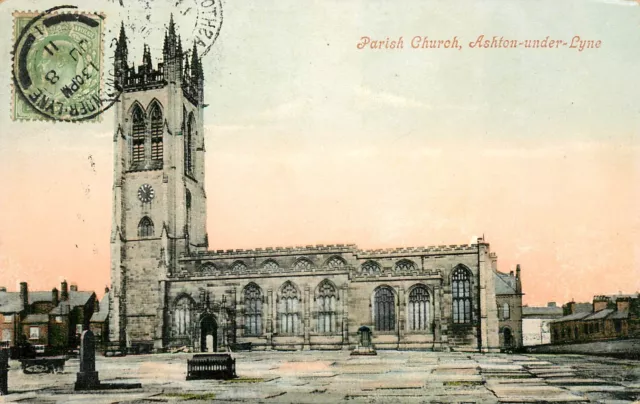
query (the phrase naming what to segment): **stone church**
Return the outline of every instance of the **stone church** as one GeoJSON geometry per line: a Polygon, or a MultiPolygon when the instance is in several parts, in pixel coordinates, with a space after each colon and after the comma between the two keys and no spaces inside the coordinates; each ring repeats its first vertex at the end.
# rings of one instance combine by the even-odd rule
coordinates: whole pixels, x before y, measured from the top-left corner
{"type": "Polygon", "coordinates": [[[497,258],[483,238],[472,244],[374,250],[363,250],[352,244],[265,248],[250,250],[210,250],[206,231],[205,148],[202,62],[195,49],[183,50],[172,19],[165,35],[162,61],[154,67],[149,48],[145,45],[142,64],[134,67],[128,63],[127,37],[122,27],[115,52],[114,81],[122,90],[121,101],[115,105],[113,209],[111,244],[110,340],[134,349],[160,351],[183,346],[195,351],[208,352],[234,347],[258,350],[354,349],[358,331],[361,326],[370,327],[376,349],[463,350],[489,352],[499,350],[499,324],[495,288],[497,258]]]}

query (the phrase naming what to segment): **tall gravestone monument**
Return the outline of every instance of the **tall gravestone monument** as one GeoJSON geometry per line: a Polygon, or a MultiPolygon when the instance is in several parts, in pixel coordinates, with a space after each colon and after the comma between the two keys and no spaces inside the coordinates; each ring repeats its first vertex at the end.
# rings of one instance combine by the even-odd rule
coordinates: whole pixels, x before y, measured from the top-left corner
{"type": "Polygon", "coordinates": [[[93,332],[89,330],[85,330],[81,336],[80,359],[80,370],[77,374],[77,379],[75,385],[75,390],[89,390],[98,388],[100,384],[98,373],[95,369],[95,338],[93,332]]]}

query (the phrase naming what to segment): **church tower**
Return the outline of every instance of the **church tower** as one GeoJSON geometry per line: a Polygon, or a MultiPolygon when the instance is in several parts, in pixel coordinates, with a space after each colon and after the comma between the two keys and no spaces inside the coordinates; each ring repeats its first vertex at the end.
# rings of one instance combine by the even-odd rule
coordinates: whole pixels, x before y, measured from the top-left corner
{"type": "Polygon", "coordinates": [[[192,50],[183,51],[172,17],[164,39],[162,61],[154,66],[150,48],[145,43],[141,65],[130,64],[125,29],[121,28],[115,52],[114,83],[122,90],[119,102],[114,105],[115,125],[113,141],[114,151],[113,207],[111,239],[111,292],[110,339],[128,347],[160,348],[166,344],[166,278],[178,268],[178,259],[181,255],[207,249],[206,218],[206,198],[204,186],[203,72],[195,44],[192,50]]]}

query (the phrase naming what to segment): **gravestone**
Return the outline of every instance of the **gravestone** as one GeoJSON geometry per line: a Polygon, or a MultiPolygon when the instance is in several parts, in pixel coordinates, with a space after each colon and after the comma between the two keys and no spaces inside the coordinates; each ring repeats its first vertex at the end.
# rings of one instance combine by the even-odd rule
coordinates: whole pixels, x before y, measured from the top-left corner
{"type": "Polygon", "coordinates": [[[372,333],[370,328],[365,326],[361,326],[358,330],[358,340],[356,348],[352,351],[351,355],[377,355],[372,342],[372,333]]]}
{"type": "Polygon", "coordinates": [[[75,390],[87,390],[99,388],[100,384],[98,373],[95,370],[95,338],[93,332],[89,330],[85,330],[81,336],[80,359],[80,370],[77,374],[77,379],[75,385],[75,390]]]}
{"type": "Polygon", "coordinates": [[[8,371],[9,349],[0,349],[0,396],[7,395],[8,393],[8,371]]]}

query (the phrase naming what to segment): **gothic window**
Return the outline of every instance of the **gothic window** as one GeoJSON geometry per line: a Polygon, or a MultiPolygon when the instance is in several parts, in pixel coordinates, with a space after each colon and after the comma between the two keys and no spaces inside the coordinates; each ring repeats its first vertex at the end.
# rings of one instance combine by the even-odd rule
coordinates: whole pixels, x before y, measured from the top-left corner
{"type": "Polygon", "coordinates": [[[375,291],[374,300],[374,317],[375,329],[378,331],[391,331],[395,329],[395,296],[393,290],[389,287],[384,286],[379,288],[375,291]]]}
{"type": "Polygon", "coordinates": [[[369,274],[380,272],[380,268],[378,264],[372,261],[366,261],[361,267],[362,272],[365,273],[371,273],[369,274]]]}
{"type": "Polygon", "coordinates": [[[502,309],[502,316],[504,320],[506,320],[510,319],[510,307],[508,303],[504,303],[502,309]]]}
{"type": "Polygon", "coordinates": [[[173,330],[175,335],[182,336],[190,334],[190,328],[192,319],[193,303],[192,299],[186,296],[184,296],[178,300],[175,305],[173,314],[174,314],[173,318],[174,326],[173,330]]]}
{"type": "Polygon", "coordinates": [[[185,173],[192,174],[193,170],[193,158],[192,154],[193,150],[193,137],[195,129],[195,121],[193,113],[190,113],[188,117],[186,132],[186,135],[184,139],[184,155],[185,173]]]}
{"type": "Polygon", "coordinates": [[[150,118],[151,140],[151,160],[162,161],[163,159],[163,119],[162,112],[159,105],[156,103],[151,107],[150,118]]]}
{"type": "Polygon", "coordinates": [[[309,260],[305,259],[301,259],[297,261],[294,267],[295,270],[307,270],[312,268],[312,264],[309,260]]]}
{"type": "Polygon", "coordinates": [[[138,236],[141,237],[152,237],[154,234],[154,225],[152,221],[149,217],[145,216],[140,221],[138,225],[138,236]]]}
{"type": "Polygon", "coordinates": [[[145,157],[145,147],[146,125],[144,114],[140,106],[136,105],[133,110],[132,115],[132,162],[135,163],[144,161],[145,157]]]}
{"type": "Polygon", "coordinates": [[[207,274],[211,274],[215,272],[216,270],[216,268],[214,264],[210,263],[206,263],[201,266],[201,272],[207,274]]]}
{"type": "Polygon", "coordinates": [[[280,267],[278,265],[275,261],[271,260],[267,260],[262,266],[263,269],[270,270],[276,270],[280,267]]]}
{"type": "Polygon", "coordinates": [[[341,268],[345,266],[345,264],[344,260],[338,257],[331,257],[327,262],[326,266],[330,268],[341,268]]]}
{"type": "Polygon", "coordinates": [[[247,269],[247,266],[241,261],[237,261],[231,266],[231,270],[234,271],[243,271],[247,269]]]}
{"type": "Polygon", "coordinates": [[[462,268],[457,268],[452,275],[452,296],[453,322],[456,324],[461,324],[470,323],[472,317],[471,312],[472,308],[471,299],[471,282],[469,272],[462,268]]]}
{"type": "Polygon", "coordinates": [[[245,336],[258,336],[262,334],[262,294],[260,289],[255,283],[251,283],[244,288],[244,318],[245,336]]]}
{"type": "Polygon", "coordinates": [[[280,318],[280,332],[283,334],[299,334],[299,298],[297,289],[292,282],[288,281],[282,286],[280,293],[280,298],[278,310],[280,318]]]}
{"type": "Polygon", "coordinates": [[[408,310],[409,320],[409,329],[413,331],[422,330],[428,330],[430,322],[430,303],[429,294],[427,288],[423,286],[418,286],[413,288],[409,295],[409,306],[408,310]]]}
{"type": "Polygon", "coordinates": [[[408,260],[402,260],[398,262],[397,261],[395,268],[396,271],[410,271],[415,269],[415,265],[412,261],[408,260]]]}
{"type": "Polygon", "coordinates": [[[335,327],[336,321],[336,312],[337,290],[328,280],[323,280],[318,287],[316,299],[318,314],[318,332],[323,333],[332,333],[336,331],[335,327]]]}

